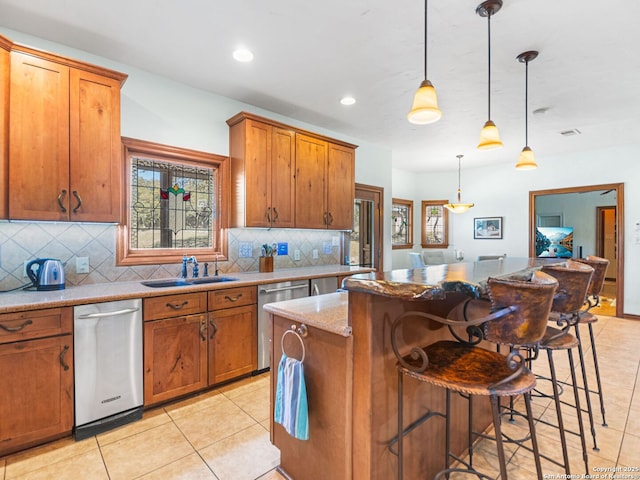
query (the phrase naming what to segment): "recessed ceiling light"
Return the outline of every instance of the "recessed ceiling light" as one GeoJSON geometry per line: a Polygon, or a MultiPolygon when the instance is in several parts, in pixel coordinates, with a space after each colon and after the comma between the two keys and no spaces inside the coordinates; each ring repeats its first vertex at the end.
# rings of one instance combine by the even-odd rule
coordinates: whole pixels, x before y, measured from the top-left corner
{"type": "Polygon", "coordinates": [[[348,106],[352,105],[356,103],[356,99],[354,97],[350,96],[344,96],[340,101],[341,104],[344,105],[348,106]]]}
{"type": "Polygon", "coordinates": [[[252,61],[254,57],[252,52],[246,49],[242,48],[237,48],[233,53],[233,58],[239,62],[244,62],[242,63],[250,62],[252,61]]]}

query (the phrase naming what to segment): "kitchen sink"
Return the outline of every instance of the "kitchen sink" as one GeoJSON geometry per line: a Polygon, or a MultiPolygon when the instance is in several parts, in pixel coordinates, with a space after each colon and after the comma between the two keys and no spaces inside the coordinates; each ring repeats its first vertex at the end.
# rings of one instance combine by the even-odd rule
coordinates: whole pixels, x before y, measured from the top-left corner
{"type": "Polygon", "coordinates": [[[194,285],[225,282],[234,281],[238,279],[236,278],[220,276],[214,276],[212,277],[206,277],[186,279],[182,278],[178,278],[154,280],[142,281],[142,285],[154,288],[171,287],[185,286],[194,285]]]}

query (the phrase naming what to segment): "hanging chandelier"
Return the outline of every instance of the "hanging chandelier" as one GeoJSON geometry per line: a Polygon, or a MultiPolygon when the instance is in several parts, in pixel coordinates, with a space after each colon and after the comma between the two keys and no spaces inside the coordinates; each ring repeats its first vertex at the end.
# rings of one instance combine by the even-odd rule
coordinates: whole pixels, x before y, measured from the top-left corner
{"type": "Polygon", "coordinates": [[[453,213],[464,213],[475,205],[472,203],[461,203],[461,189],[460,185],[461,159],[464,155],[457,155],[458,161],[458,182],[457,199],[457,203],[452,203],[446,204],[443,206],[453,213]]]}
{"type": "Polygon", "coordinates": [[[436,122],[442,117],[442,111],[438,108],[436,91],[432,84],[427,77],[427,0],[425,0],[425,19],[424,30],[425,34],[424,49],[424,79],[421,83],[414,97],[412,108],[407,117],[410,123],[422,125],[436,122]]]}
{"type": "Polygon", "coordinates": [[[491,16],[498,12],[502,6],[502,0],[486,0],[477,7],[476,12],[479,16],[487,18],[488,32],[488,119],[485,123],[481,131],[479,145],[478,143],[477,148],[482,150],[500,148],[503,144],[500,139],[498,130],[495,124],[491,119],[491,35],[490,22],[491,16]]]}
{"type": "Polygon", "coordinates": [[[538,51],[526,51],[517,56],[516,59],[521,63],[525,63],[525,145],[520,154],[519,159],[516,165],[516,169],[521,170],[531,170],[537,168],[537,164],[535,161],[535,157],[533,152],[529,146],[528,139],[528,63],[538,57],[538,51]]]}

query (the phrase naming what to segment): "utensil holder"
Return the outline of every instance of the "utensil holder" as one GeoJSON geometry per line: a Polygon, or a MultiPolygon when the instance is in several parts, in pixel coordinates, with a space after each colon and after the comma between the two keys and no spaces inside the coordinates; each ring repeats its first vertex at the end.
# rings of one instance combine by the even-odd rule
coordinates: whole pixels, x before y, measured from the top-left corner
{"type": "Polygon", "coordinates": [[[273,272],[274,264],[273,259],[274,261],[273,256],[263,256],[259,257],[259,272],[273,272]]]}

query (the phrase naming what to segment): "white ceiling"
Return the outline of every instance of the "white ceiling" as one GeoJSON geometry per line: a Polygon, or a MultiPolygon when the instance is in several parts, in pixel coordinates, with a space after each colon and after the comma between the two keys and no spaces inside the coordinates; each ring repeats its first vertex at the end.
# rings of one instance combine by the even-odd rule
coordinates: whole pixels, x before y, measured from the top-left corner
{"type": "Polygon", "coordinates": [[[500,163],[514,164],[524,144],[524,103],[525,66],[515,60],[525,50],[539,50],[539,57],[529,64],[529,143],[539,160],[552,155],[638,142],[640,138],[640,27],[640,2],[636,0],[505,0],[502,8],[491,20],[492,42],[492,118],[499,128],[505,149],[480,152],[475,149],[481,128],[487,117],[487,20],[474,13],[481,0],[433,0],[429,1],[428,76],[436,88],[443,117],[437,124],[413,126],[406,119],[414,93],[423,77],[424,0],[230,0],[0,0],[0,25],[118,61],[392,150],[394,167],[407,170],[430,171],[457,169],[456,154],[464,154],[463,168],[500,163]],[[252,64],[239,64],[232,59],[231,52],[241,44],[255,53],[252,64]],[[344,94],[354,95],[358,102],[349,108],[338,103],[344,94]],[[577,128],[582,134],[566,137],[559,132],[577,128]],[[543,114],[531,114],[539,108],[549,109],[543,114]]]}

